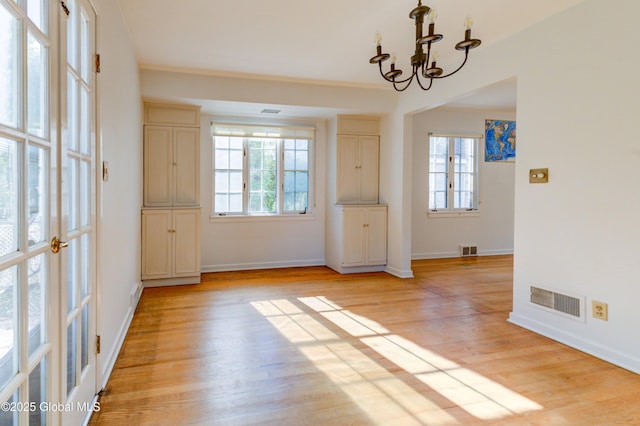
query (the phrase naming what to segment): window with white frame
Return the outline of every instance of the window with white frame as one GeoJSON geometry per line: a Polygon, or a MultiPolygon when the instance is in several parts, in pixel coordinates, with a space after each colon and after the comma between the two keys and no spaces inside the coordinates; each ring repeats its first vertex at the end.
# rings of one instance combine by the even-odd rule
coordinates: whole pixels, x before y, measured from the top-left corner
{"type": "Polygon", "coordinates": [[[213,210],[216,215],[269,215],[309,213],[312,196],[312,158],[315,129],[303,127],[284,127],[212,123],[214,166],[214,187],[213,210]]]}
{"type": "Polygon", "coordinates": [[[429,211],[434,212],[456,212],[477,210],[478,198],[478,151],[479,137],[431,134],[429,140],[429,211]]]}

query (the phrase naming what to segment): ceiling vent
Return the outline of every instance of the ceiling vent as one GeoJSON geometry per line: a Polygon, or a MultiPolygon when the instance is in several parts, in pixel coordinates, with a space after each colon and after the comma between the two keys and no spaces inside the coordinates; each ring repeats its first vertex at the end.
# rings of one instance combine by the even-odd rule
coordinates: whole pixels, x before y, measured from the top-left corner
{"type": "Polygon", "coordinates": [[[533,304],[574,319],[584,319],[583,304],[583,298],[560,293],[542,288],[531,286],[530,289],[531,290],[530,301],[533,304]]]}

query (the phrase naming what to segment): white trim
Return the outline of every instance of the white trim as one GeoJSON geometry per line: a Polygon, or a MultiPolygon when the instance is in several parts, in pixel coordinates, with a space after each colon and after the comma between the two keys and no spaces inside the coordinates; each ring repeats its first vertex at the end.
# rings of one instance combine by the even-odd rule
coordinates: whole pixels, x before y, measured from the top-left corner
{"type": "Polygon", "coordinates": [[[212,215],[208,218],[210,223],[223,223],[246,222],[273,222],[306,221],[316,221],[318,217],[314,214],[284,214],[262,215],[252,215],[230,214],[225,215],[212,215]]]}
{"type": "Polygon", "coordinates": [[[430,218],[452,218],[473,217],[479,217],[481,213],[477,210],[466,211],[452,211],[442,210],[440,211],[426,211],[425,214],[430,218]]]}
{"type": "Polygon", "coordinates": [[[638,374],[640,374],[640,358],[634,355],[611,350],[607,347],[603,346],[596,342],[579,337],[566,331],[513,312],[511,312],[508,321],[513,324],[524,328],[544,336],[601,359],[638,374]]]}
{"type": "Polygon", "coordinates": [[[405,279],[410,278],[414,278],[414,275],[412,270],[403,270],[389,266],[386,266],[384,270],[384,272],[385,272],[394,276],[405,279]]]}
{"type": "Polygon", "coordinates": [[[305,260],[292,260],[288,261],[266,262],[243,263],[235,264],[203,265],[201,269],[202,273],[213,272],[233,271],[244,270],[274,269],[300,267],[321,266],[326,266],[326,263],[324,259],[309,259],[305,260]]]}

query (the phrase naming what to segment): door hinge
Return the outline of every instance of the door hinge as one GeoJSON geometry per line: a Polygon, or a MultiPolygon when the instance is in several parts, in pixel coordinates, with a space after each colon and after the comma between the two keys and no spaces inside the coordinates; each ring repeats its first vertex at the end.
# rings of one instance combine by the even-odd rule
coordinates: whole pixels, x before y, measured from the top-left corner
{"type": "Polygon", "coordinates": [[[95,57],[95,59],[96,73],[100,73],[101,65],[101,59],[100,54],[96,54],[95,57]]]}
{"type": "Polygon", "coordinates": [[[61,1],[61,6],[66,15],[68,16],[70,15],[70,11],[66,5],[64,1],[61,1]]]}
{"type": "Polygon", "coordinates": [[[101,350],[101,337],[102,336],[98,335],[96,337],[96,354],[100,354],[101,350]]]}

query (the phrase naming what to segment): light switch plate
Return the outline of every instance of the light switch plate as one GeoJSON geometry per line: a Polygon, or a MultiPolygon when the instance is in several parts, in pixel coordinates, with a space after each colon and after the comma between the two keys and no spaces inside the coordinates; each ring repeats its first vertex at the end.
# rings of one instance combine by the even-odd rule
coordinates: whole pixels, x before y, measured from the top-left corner
{"type": "Polygon", "coordinates": [[[530,169],[529,176],[529,182],[532,183],[548,183],[548,168],[540,168],[538,169],[530,169]]]}

